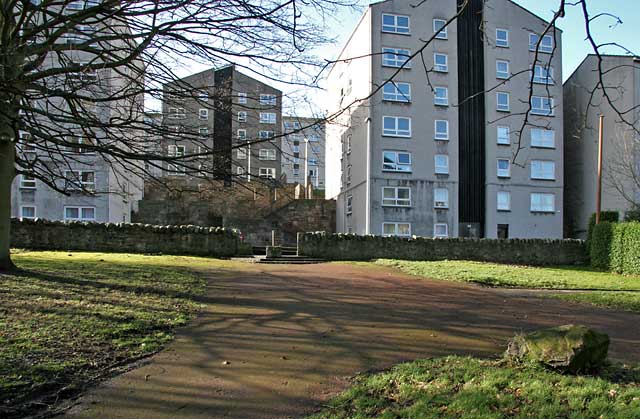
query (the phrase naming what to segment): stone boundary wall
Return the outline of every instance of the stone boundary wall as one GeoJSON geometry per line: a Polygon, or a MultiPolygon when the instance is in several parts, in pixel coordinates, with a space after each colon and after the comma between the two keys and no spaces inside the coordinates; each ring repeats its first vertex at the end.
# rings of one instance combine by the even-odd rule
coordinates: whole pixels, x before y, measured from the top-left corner
{"type": "Polygon", "coordinates": [[[465,260],[528,265],[563,265],[586,264],[588,259],[584,240],[511,239],[504,240],[494,239],[475,239],[461,238],[437,239],[418,237],[408,238],[373,236],[361,236],[350,234],[327,234],[323,232],[298,234],[298,253],[303,256],[335,260],[354,260],[395,259],[425,261],[446,260],[465,260]]]}
{"type": "Polygon", "coordinates": [[[233,256],[238,254],[239,238],[235,231],[228,229],[191,226],[158,226],[143,224],[120,224],[84,222],[66,222],[42,220],[25,220],[11,219],[11,247],[38,250],[73,250],[107,252],[152,253],[224,257],[233,256]]]}

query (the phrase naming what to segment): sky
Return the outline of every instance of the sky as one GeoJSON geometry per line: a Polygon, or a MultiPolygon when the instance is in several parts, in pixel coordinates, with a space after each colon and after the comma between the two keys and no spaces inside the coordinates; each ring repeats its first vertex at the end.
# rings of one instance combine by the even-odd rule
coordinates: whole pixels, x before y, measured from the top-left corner
{"type": "MultiPolygon", "coordinates": [[[[616,42],[631,50],[635,54],[640,54],[638,43],[640,36],[640,0],[588,0],[589,12],[591,16],[605,12],[620,18],[622,22],[618,23],[614,17],[606,16],[596,19],[592,27],[592,32],[598,43],[607,43],[616,42]]],[[[559,20],[558,26],[563,30],[563,81],[567,79],[592,49],[587,40],[581,6],[566,6],[566,17],[559,20]]],[[[327,35],[335,39],[335,43],[318,48],[316,53],[320,58],[330,60],[335,59],[355,27],[369,1],[365,0],[355,0],[360,2],[360,8],[343,8],[337,13],[327,18],[325,22],[327,35]]],[[[241,70],[251,76],[260,79],[282,90],[285,96],[283,103],[283,113],[301,116],[312,116],[322,114],[325,107],[324,100],[326,96],[322,90],[296,87],[282,83],[275,83],[254,74],[241,70]]],[[[550,21],[561,0],[513,0],[518,4],[544,19],[550,21]]],[[[209,68],[206,64],[185,63],[181,69],[175,71],[181,76],[186,76],[209,68]]],[[[625,54],[624,50],[611,46],[601,51],[612,54],[625,54]]],[[[148,104],[152,108],[158,108],[160,103],[148,104]]],[[[417,2],[419,0],[404,0],[417,2]]],[[[320,87],[325,85],[320,81],[320,87]]]]}

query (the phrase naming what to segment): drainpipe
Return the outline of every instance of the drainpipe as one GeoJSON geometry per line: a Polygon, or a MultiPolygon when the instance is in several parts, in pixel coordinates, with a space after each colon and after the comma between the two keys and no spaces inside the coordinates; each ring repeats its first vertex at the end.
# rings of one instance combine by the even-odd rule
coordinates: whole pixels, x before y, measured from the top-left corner
{"type": "Polygon", "coordinates": [[[366,200],[365,223],[365,234],[370,234],[371,200],[370,184],[371,180],[370,181],[371,149],[370,139],[371,133],[371,118],[367,116],[366,123],[367,124],[366,131],[366,151],[367,155],[366,166],[366,200]]]}

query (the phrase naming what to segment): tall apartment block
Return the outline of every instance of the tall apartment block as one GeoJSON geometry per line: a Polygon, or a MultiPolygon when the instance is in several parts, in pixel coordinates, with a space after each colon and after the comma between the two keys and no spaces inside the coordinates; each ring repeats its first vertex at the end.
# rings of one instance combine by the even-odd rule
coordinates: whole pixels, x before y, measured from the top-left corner
{"type": "Polygon", "coordinates": [[[565,224],[567,236],[585,239],[589,217],[596,211],[599,123],[599,115],[604,115],[602,210],[618,210],[621,216],[628,211],[636,209],[640,199],[639,182],[640,159],[637,133],[640,117],[640,59],[629,56],[603,56],[602,72],[598,72],[598,57],[589,54],[564,84],[565,104],[564,108],[565,132],[565,224]],[[602,73],[606,92],[613,104],[603,97],[604,90],[597,84],[602,73]],[[622,113],[629,124],[625,123],[618,112],[622,113]]]}
{"type": "Polygon", "coordinates": [[[562,238],[563,175],[562,170],[562,134],[561,33],[557,30],[540,37],[548,23],[509,0],[472,0],[458,19],[452,20],[461,1],[449,0],[421,3],[417,6],[403,0],[390,0],[369,5],[329,74],[330,115],[346,109],[327,129],[327,197],[338,197],[337,231],[363,234],[441,237],[562,238]],[[528,123],[524,125],[524,115],[530,107],[528,123]]]}
{"type": "Polygon", "coordinates": [[[281,174],[281,156],[282,92],[240,72],[232,65],[217,69],[209,69],[163,86],[163,125],[175,134],[162,139],[168,156],[194,155],[194,158],[171,164],[165,164],[165,174],[169,176],[184,176],[200,165],[210,165],[216,172],[227,180],[234,178],[250,181],[259,178],[278,179],[281,174]],[[214,155],[205,155],[210,150],[214,150],[214,155]]]}
{"type": "MultiPolygon", "coordinates": [[[[52,92],[27,104],[32,108],[47,109],[47,117],[38,113],[24,112],[22,124],[34,128],[21,130],[17,154],[23,161],[39,161],[47,172],[58,178],[55,182],[56,187],[66,193],[59,192],[34,176],[24,175],[17,176],[12,185],[11,217],[26,219],[37,218],[64,221],[131,222],[131,213],[136,211],[143,192],[142,174],[132,165],[111,160],[95,152],[91,146],[104,141],[112,141],[101,127],[113,118],[142,118],[143,98],[141,93],[129,99],[110,100],[104,102],[85,100],[75,108],[84,113],[81,117],[87,120],[98,120],[102,123],[90,123],[91,127],[78,125],[71,120],[72,115],[63,98],[65,91],[103,100],[125,90],[132,82],[133,72],[130,67],[123,67],[116,70],[104,69],[79,71],[84,64],[98,60],[96,54],[74,46],[84,44],[90,35],[83,31],[101,31],[99,26],[94,27],[79,25],[75,32],[69,31],[57,41],[65,46],[47,55],[40,64],[43,69],[57,69],[64,65],[79,69],[48,78],[46,88],[52,92]],[[64,141],[68,145],[62,146],[50,141],[46,136],[64,141]],[[43,135],[46,127],[50,127],[50,131],[43,135]],[[31,132],[36,132],[39,136],[34,138],[31,132]]],[[[117,129],[121,142],[115,145],[125,150],[143,134],[137,129],[117,129]]],[[[63,14],[80,12],[83,8],[92,6],[92,2],[68,2],[64,6],[58,5],[49,6],[63,14]]],[[[129,31],[129,27],[110,26],[110,31],[129,31]]],[[[116,50],[123,41],[115,40],[113,45],[116,50]]]]}
{"type": "Polygon", "coordinates": [[[288,183],[296,183],[303,184],[307,181],[313,185],[314,189],[325,189],[325,124],[318,119],[289,116],[283,116],[283,123],[282,160],[282,172],[286,177],[288,183]]]}

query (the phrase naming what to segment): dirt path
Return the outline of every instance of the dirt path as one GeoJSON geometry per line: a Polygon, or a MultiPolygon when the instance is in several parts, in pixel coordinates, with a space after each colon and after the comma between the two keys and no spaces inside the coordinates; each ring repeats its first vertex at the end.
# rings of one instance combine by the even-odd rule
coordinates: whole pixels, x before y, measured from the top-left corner
{"type": "Polygon", "coordinates": [[[503,350],[507,338],[522,330],[574,322],[586,324],[607,332],[613,338],[610,353],[613,358],[640,361],[640,334],[637,315],[600,310],[556,300],[462,284],[422,280],[384,268],[368,268],[337,264],[283,266],[247,265],[246,271],[233,276],[210,274],[206,308],[200,317],[178,335],[174,343],[144,366],[115,378],[86,395],[67,416],[78,418],[279,418],[300,417],[347,385],[349,376],[368,370],[384,368],[400,361],[455,353],[494,356],[503,350]]]}

